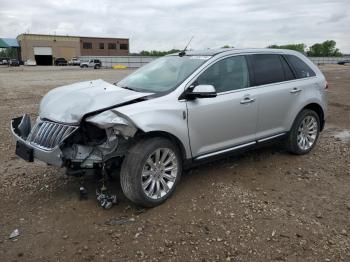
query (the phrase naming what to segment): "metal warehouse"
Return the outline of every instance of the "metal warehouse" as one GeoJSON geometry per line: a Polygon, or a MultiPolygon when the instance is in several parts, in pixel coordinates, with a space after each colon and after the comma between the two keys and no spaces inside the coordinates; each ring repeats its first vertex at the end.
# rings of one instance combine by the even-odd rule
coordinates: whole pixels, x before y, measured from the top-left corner
{"type": "Polygon", "coordinates": [[[22,34],[17,37],[20,46],[21,54],[21,58],[23,61],[30,60],[35,60],[38,65],[52,65],[56,58],[65,58],[67,61],[74,57],[85,56],[124,56],[129,54],[129,39],[125,38],[113,38],[89,37],[54,35],[28,34],[22,34]]]}

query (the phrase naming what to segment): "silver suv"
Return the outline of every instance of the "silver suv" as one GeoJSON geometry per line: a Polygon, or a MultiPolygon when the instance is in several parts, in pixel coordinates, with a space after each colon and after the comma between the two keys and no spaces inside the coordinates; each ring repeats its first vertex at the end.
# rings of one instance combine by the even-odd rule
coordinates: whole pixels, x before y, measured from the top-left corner
{"type": "Polygon", "coordinates": [[[28,115],[12,119],[12,132],[17,141],[16,154],[28,161],[33,161],[34,158],[55,166],[64,167],[70,172],[88,169],[103,170],[108,173],[120,168],[120,180],[122,189],[127,198],[137,204],[149,207],[158,205],[166,200],[173,192],[180,179],[183,168],[188,168],[195,163],[278,139],[285,139],[287,148],[290,152],[300,155],[308,153],[315,145],[319,135],[325,124],[327,83],[322,73],[309,59],[297,52],[285,50],[261,49],[222,49],[214,50],[183,52],[159,58],[136,71],[114,85],[101,80],[87,81],[57,88],[49,92],[41,101],[39,115],[32,129],[28,115]]]}

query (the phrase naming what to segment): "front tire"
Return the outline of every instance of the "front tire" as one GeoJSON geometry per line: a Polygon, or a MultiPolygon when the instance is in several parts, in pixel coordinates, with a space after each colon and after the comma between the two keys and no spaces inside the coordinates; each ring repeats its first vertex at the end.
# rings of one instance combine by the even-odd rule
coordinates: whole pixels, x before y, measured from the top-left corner
{"type": "Polygon", "coordinates": [[[301,155],[306,154],[312,150],[316,143],[319,135],[320,129],[320,120],[318,115],[314,110],[304,109],[299,113],[294,122],[287,141],[287,147],[288,151],[294,154],[301,155]]]}
{"type": "Polygon", "coordinates": [[[177,147],[170,141],[164,138],[157,137],[141,140],[131,148],[130,148],[122,164],[120,176],[121,185],[123,192],[128,199],[137,204],[146,207],[153,207],[161,204],[169,198],[174,191],[176,186],[180,179],[182,171],[182,160],[181,155],[177,147]]]}

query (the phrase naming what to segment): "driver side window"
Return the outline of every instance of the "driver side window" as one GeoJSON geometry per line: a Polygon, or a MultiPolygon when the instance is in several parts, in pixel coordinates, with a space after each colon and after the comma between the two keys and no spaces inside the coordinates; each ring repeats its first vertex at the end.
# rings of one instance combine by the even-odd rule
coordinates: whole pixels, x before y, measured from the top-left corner
{"type": "Polygon", "coordinates": [[[249,87],[249,75],[248,68],[246,60],[244,56],[234,56],[227,58],[223,59],[217,62],[211,66],[201,75],[197,79],[196,83],[199,85],[213,85],[215,88],[217,93],[220,93],[249,87]]]}

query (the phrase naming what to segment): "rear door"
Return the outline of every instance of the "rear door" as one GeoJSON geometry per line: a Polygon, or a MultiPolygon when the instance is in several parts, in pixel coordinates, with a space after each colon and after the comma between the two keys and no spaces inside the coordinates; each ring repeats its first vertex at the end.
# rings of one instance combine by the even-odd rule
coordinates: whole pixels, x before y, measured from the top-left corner
{"type": "Polygon", "coordinates": [[[214,98],[200,98],[193,100],[187,101],[189,138],[193,157],[203,158],[209,155],[218,153],[218,151],[227,150],[238,145],[245,146],[243,145],[255,140],[256,125],[257,119],[257,105],[255,91],[249,89],[250,84],[249,73],[246,59],[243,55],[225,58],[213,64],[198,77],[194,84],[195,85],[203,84],[214,85],[218,96],[214,98]]]}
{"type": "Polygon", "coordinates": [[[279,54],[255,54],[250,56],[250,60],[254,75],[253,85],[257,87],[258,92],[257,96],[259,101],[258,109],[257,132],[257,139],[263,139],[275,136],[281,135],[289,129],[291,115],[298,103],[301,94],[303,90],[303,84],[299,81],[295,81],[295,76],[291,68],[284,57],[279,54]]]}

